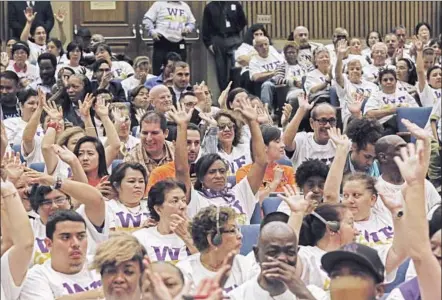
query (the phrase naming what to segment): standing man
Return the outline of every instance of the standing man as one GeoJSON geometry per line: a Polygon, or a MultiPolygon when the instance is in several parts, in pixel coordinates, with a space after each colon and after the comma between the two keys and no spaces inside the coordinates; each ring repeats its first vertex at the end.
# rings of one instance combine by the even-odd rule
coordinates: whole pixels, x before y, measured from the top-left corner
{"type": "Polygon", "coordinates": [[[301,26],[297,26],[287,40],[291,41],[295,41],[299,45],[299,49],[297,59],[299,65],[303,68],[306,73],[315,69],[313,62],[313,51],[318,47],[324,46],[322,44],[310,42],[309,39],[309,31],[307,27],[301,26]]]}
{"type": "Polygon", "coordinates": [[[27,21],[25,16],[23,12],[25,11],[27,7],[32,8],[33,12],[37,13],[34,21],[37,24],[42,24],[46,30],[48,36],[54,25],[54,16],[52,8],[50,1],[8,1],[8,13],[9,27],[12,32],[12,36],[19,38],[24,28],[27,21]]]}
{"type": "Polygon", "coordinates": [[[247,24],[247,20],[242,7],[239,1],[212,1],[205,6],[203,17],[203,23],[202,27],[203,41],[209,51],[215,55],[216,70],[218,83],[220,90],[225,90],[230,80],[230,71],[234,66],[235,62],[234,55],[234,51],[241,45],[242,41],[240,34],[243,29],[247,24]]]}
{"type": "Polygon", "coordinates": [[[187,56],[184,38],[187,34],[193,31],[195,27],[195,19],[188,5],[182,1],[156,1],[150,8],[144,16],[143,23],[154,40],[153,53],[153,74],[158,76],[161,72],[161,65],[167,53],[172,51],[180,54],[183,61],[185,61],[187,56]]]}

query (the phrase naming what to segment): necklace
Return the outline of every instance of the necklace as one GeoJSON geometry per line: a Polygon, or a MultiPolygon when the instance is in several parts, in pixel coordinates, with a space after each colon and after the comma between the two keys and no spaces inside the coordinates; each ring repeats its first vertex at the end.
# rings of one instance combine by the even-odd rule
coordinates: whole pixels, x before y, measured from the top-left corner
{"type": "Polygon", "coordinates": [[[218,270],[218,268],[213,267],[208,264],[204,263],[201,257],[200,256],[200,261],[203,266],[204,267],[210,271],[215,272],[219,271],[218,270]]]}
{"type": "Polygon", "coordinates": [[[123,202],[119,201],[118,202],[119,204],[124,206],[130,213],[136,215],[141,213],[142,207],[140,202],[137,208],[136,207],[132,208],[125,205],[123,202]]]}

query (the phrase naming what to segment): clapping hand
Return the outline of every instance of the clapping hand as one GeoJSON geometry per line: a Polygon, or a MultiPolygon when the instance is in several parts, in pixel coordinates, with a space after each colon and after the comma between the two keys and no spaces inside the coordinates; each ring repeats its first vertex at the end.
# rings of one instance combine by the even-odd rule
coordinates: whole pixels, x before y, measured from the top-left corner
{"type": "Polygon", "coordinates": [[[231,88],[232,82],[231,80],[225,90],[222,91],[218,99],[218,104],[219,104],[221,109],[223,109],[227,104],[227,98],[231,88]]]}

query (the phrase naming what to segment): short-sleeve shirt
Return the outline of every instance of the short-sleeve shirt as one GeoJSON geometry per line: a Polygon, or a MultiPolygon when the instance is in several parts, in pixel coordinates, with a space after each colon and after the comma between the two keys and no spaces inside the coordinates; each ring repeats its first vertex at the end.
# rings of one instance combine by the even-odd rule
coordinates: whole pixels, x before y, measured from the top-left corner
{"type": "MultiPolygon", "coordinates": [[[[283,173],[281,181],[275,191],[278,192],[283,192],[283,187],[288,184],[291,185],[295,184],[294,172],[292,167],[283,165],[278,165],[282,170],[283,168],[283,173]]],[[[278,164],[269,164],[266,169],[263,181],[260,190],[265,189],[274,179],[274,169],[278,164]]],[[[236,173],[236,182],[239,182],[245,178],[249,173],[253,164],[249,164],[240,168],[236,173]]]]}
{"type": "Polygon", "coordinates": [[[296,148],[294,153],[292,157],[293,165],[294,169],[297,169],[304,161],[312,159],[318,159],[325,163],[325,164],[330,165],[335,157],[336,147],[331,139],[324,145],[317,144],[314,140],[314,132],[300,132],[295,135],[296,148]]]}

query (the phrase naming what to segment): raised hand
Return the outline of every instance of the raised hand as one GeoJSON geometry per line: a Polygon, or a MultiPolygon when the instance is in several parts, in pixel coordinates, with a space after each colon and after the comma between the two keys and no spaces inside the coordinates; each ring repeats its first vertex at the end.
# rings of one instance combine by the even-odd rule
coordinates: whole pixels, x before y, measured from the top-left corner
{"type": "Polygon", "coordinates": [[[33,23],[33,21],[34,21],[37,14],[37,12],[34,13],[32,8],[31,7],[27,7],[24,12],[25,17],[28,23],[33,23]]]}
{"type": "Polygon", "coordinates": [[[43,105],[43,108],[50,118],[51,122],[52,121],[58,122],[63,119],[63,111],[61,106],[57,106],[55,102],[56,101],[48,101],[48,103],[43,105]]]}
{"type": "Polygon", "coordinates": [[[231,80],[225,90],[222,91],[218,99],[218,102],[221,108],[225,107],[227,103],[227,98],[231,88],[232,82],[231,80]]]}
{"type": "Polygon", "coordinates": [[[279,194],[278,197],[279,197],[285,202],[286,202],[292,212],[299,213],[303,213],[305,214],[308,210],[310,205],[309,201],[307,201],[301,193],[299,193],[297,188],[295,185],[289,186],[291,185],[285,185],[283,188],[285,195],[279,194]]]}
{"type": "Polygon", "coordinates": [[[110,82],[113,78],[114,77],[112,72],[108,72],[106,73],[102,76],[102,77],[100,85],[100,88],[106,88],[109,84],[110,82]]]}
{"type": "Polygon", "coordinates": [[[362,105],[365,99],[364,95],[361,93],[355,93],[354,97],[353,97],[352,101],[348,102],[347,103],[347,107],[351,114],[352,113],[354,115],[358,115],[362,113],[362,105]]]}
{"type": "Polygon", "coordinates": [[[308,96],[304,93],[300,93],[300,95],[298,97],[299,107],[305,110],[311,110],[313,108],[314,104],[315,103],[309,103],[308,96]]]}
{"type": "Polygon", "coordinates": [[[414,46],[417,52],[419,52],[423,51],[424,46],[422,41],[420,40],[415,36],[414,36],[412,40],[414,46]]]}
{"type": "Polygon", "coordinates": [[[407,146],[400,149],[401,157],[395,156],[394,160],[398,166],[398,167],[403,178],[409,186],[410,186],[416,183],[422,184],[425,180],[427,171],[426,163],[424,160],[425,158],[423,140],[417,140],[415,145],[410,142],[407,146]]]}
{"type": "Polygon", "coordinates": [[[66,10],[62,7],[61,7],[55,15],[54,13],[54,16],[58,23],[62,24],[64,21],[67,14],[66,10]]]}
{"type": "Polygon", "coordinates": [[[147,112],[147,110],[142,108],[140,108],[136,109],[135,119],[136,118],[138,122],[139,124],[142,118],[147,112]]]}
{"type": "Polygon", "coordinates": [[[270,118],[268,112],[268,106],[266,102],[265,107],[257,107],[256,110],[258,114],[258,119],[259,124],[266,124],[270,123],[270,118]]]}
{"type": "Polygon", "coordinates": [[[283,112],[281,120],[282,127],[283,127],[288,124],[290,116],[292,112],[293,108],[289,103],[285,103],[283,107],[283,112]]]}
{"type": "Polygon", "coordinates": [[[3,66],[7,67],[9,64],[9,57],[7,53],[5,52],[1,52],[0,60],[0,64],[3,66]]]}
{"type": "Polygon", "coordinates": [[[44,106],[46,106],[47,105],[46,94],[43,90],[39,88],[37,91],[38,107],[39,110],[42,111],[44,110],[44,106]]]}
{"type": "Polygon", "coordinates": [[[109,108],[110,104],[109,102],[106,106],[105,100],[101,97],[98,97],[96,103],[95,107],[95,111],[100,118],[103,118],[109,115],[109,108]]]}
{"type": "Polygon", "coordinates": [[[53,144],[55,145],[52,145],[52,149],[61,160],[70,165],[71,164],[76,160],[78,159],[74,153],[69,150],[66,146],[60,147],[62,146],[57,145],[53,144]]]}
{"type": "Polygon", "coordinates": [[[88,93],[85,97],[83,101],[83,102],[80,100],[78,101],[79,109],[81,117],[85,119],[89,117],[90,117],[90,109],[92,106],[93,102],[95,98],[93,95],[93,94],[88,93]]]}
{"type": "Polygon", "coordinates": [[[96,187],[101,193],[102,195],[108,199],[114,199],[116,195],[116,194],[111,184],[108,180],[109,176],[105,176],[103,177],[102,177],[99,183],[96,187]]]}
{"type": "Polygon", "coordinates": [[[4,156],[2,161],[4,170],[6,174],[8,180],[15,182],[20,179],[20,178],[24,172],[24,167],[25,167],[23,163],[22,164],[20,158],[20,154],[21,153],[17,152],[15,154],[12,152],[7,152],[4,156]]]}
{"type": "Polygon", "coordinates": [[[258,113],[256,107],[252,106],[250,101],[247,97],[246,99],[239,99],[239,101],[240,107],[235,108],[234,111],[241,113],[241,114],[249,123],[255,121],[257,121],[258,117],[258,113]]]}
{"type": "Polygon", "coordinates": [[[170,111],[169,111],[165,114],[178,125],[186,125],[189,123],[192,116],[193,109],[189,110],[189,112],[187,112],[187,114],[183,103],[177,103],[177,109],[173,106],[172,106],[170,111]]]}
{"type": "Polygon", "coordinates": [[[274,178],[273,181],[281,182],[281,181],[283,177],[284,169],[283,169],[278,165],[276,165],[273,169],[274,174],[274,178]]]}
{"type": "Polygon", "coordinates": [[[330,138],[335,144],[337,147],[341,147],[341,148],[350,150],[351,145],[351,141],[345,134],[341,134],[340,128],[332,127],[331,128],[327,130],[330,138]]]}
{"type": "Polygon", "coordinates": [[[217,122],[212,116],[210,113],[206,113],[200,112],[199,115],[199,117],[212,127],[217,127],[218,123],[217,122]]]}
{"type": "Polygon", "coordinates": [[[117,107],[113,107],[111,110],[112,116],[113,114],[114,122],[117,126],[118,126],[122,124],[126,119],[126,117],[122,115],[121,109],[117,107]]]}
{"type": "Polygon", "coordinates": [[[337,51],[338,55],[342,58],[346,56],[349,50],[349,48],[346,40],[339,40],[337,44],[337,51]]]}

